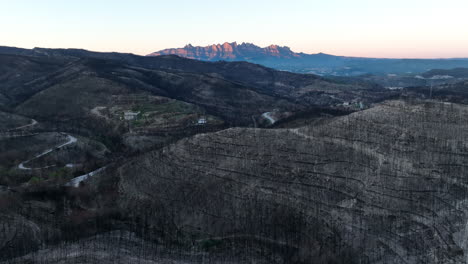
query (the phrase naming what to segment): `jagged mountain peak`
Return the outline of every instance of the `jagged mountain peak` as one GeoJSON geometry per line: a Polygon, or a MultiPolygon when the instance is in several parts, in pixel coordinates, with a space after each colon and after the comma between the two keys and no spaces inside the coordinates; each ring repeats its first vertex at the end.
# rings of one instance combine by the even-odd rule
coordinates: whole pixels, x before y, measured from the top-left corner
{"type": "Polygon", "coordinates": [[[273,44],[263,48],[251,43],[244,42],[240,44],[236,42],[225,42],[222,44],[214,44],[202,47],[189,44],[182,48],[171,49],[167,49],[152,53],[147,56],[171,55],[169,54],[195,59],[212,61],[221,60],[242,60],[261,59],[265,60],[282,58],[287,59],[289,58],[300,57],[300,55],[291,51],[290,47],[273,44]]]}

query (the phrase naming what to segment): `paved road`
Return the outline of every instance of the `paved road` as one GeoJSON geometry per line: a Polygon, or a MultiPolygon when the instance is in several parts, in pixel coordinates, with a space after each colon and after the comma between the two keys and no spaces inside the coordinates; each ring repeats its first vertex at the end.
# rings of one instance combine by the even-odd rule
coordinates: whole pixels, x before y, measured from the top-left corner
{"type": "Polygon", "coordinates": [[[37,125],[39,123],[36,120],[32,119],[31,118],[31,123],[26,125],[21,126],[10,129],[7,131],[18,130],[23,129],[29,127],[37,125]]]}
{"type": "Polygon", "coordinates": [[[270,121],[271,124],[273,124],[277,121],[271,116],[271,112],[266,112],[262,114],[262,118],[263,117],[270,121]]]}
{"type": "MultiPolygon", "coordinates": [[[[68,141],[52,148],[50,148],[28,160],[21,162],[18,166],[19,169],[23,170],[46,169],[44,168],[54,167],[55,165],[48,166],[36,168],[25,167],[27,166],[25,164],[35,159],[39,158],[52,152],[55,150],[62,148],[66,146],[74,143],[77,142],[77,138],[70,135],[67,135],[68,139],[68,141]]],[[[67,183],[66,182],[65,186],[75,187],[78,187],[81,182],[105,169],[107,167],[103,167],[96,170],[80,176],[76,177],[72,179],[67,183]]],[[[66,167],[72,167],[75,165],[73,164],[67,164],[66,167]]]]}
{"type": "Polygon", "coordinates": [[[107,167],[103,167],[96,170],[80,176],[76,177],[72,179],[67,183],[66,182],[65,186],[75,187],[79,187],[79,184],[88,178],[100,172],[106,168],[107,167]]]}
{"type": "Polygon", "coordinates": [[[41,157],[53,151],[61,148],[74,143],[77,142],[77,138],[74,137],[70,135],[66,135],[68,136],[68,141],[62,144],[52,148],[48,149],[41,153],[37,155],[31,159],[21,162],[18,166],[19,169],[23,170],[42,169],[52,167],[55,165],[43,167],[38,168],[34,168],[26,167],[25,164],[33,160],[41,157]]]}

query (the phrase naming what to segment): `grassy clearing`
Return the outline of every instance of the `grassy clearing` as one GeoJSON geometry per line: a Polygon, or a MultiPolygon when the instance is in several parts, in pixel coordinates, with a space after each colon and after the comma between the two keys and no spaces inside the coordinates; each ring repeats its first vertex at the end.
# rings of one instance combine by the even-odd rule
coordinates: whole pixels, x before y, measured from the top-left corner
{"type": "Polygon", "coordinates": [[[139,111],[141,115],[146,113],[155,112],[159,114],[168,113],[194,113],[202,111],[197,106],[182,102],[174,100],[168,102],[160,104],[144,103],[146,104],[135,105],[132,109],[132,111],[138,112],[139,111]]]}

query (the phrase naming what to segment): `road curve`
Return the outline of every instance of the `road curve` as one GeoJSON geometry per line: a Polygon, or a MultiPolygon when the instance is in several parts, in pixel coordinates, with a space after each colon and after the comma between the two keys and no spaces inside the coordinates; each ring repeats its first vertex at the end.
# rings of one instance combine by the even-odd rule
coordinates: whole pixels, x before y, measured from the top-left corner
{"type": "Polygon", "coordinates": [[[30,159],[22,162],[18,165],[18,169],[24,170],[43,169],[51,167],[53,167],[53,165],[51,166],[42,167],[38,168],[34,168],[26,167],[25,164],[33,160],[41,157],[53,151],[61,148],[74,143],[77,142],[77,138],[74,137],[68,134],[68,141],[60,145],[50,148],[30,159]]]}
{"type": "Polygon", "coordinates": [[[266,112],[262,114],[262,118],[263,117],[270,121],[271,124],[273,124],[277,121],[271,116],[271,112],[266,112]]]}
{"type": "Polygon", "coordinates": [[[38,123],[35,119],[31,119],[31,123],[26,125],[21,126],[10,129],[8,131],[18,130],[33,126],[37,125],[38,123]]]}

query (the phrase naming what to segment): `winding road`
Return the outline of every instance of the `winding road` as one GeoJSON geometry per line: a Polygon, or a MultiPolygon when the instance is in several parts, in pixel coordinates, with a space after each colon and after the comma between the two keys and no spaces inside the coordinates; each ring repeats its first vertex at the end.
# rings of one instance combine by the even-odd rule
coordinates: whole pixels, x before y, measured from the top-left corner
{"type": "Polygon", "coordinates": [[[70,135],[66,135],[68,136],[68,141],[60,145],[48,149],[41,153],[37,155],[31,159],[21,162],[18,166],[19,169],[24,170],[42,169],[52,167],[56,166],[55,165],[47,166],[46,167],[34,168],[26,167],[25,164],[33,160],[41,157],[55,150],[62,148],[66,146],[74,143],[77,142],[77,138],[74,137],[70,135]]]}
{"type": "MultiPolygon", "coordinates": [[[[74,143],[77,142],[77,138],[68,134],[67,136],[68,138],[67,142],[61,144],[52,148],[50,148],[28,160],[22,162],[18,165],[18,169],[25,170],[45,169],[46,168],[54,167],[56,165],[51,165],[49,166],[36,168],[26,167],[26,165],[25,164],[35,159],[39,158],[52,152],[55,150],[62,148],[66,146],[74,143]]],[[[96,170],[80,176],[74,178],[65,184],[65,186],[74,187],[79,187],[80,183],[87,179],[88,178],[100,172],[106,168],[107,167],[103,167],[96,170]]],[[[74,164],[67,164],[66,167],[70,167],[69,168],[74,166],[74,164]]],[[[36,125],[34,124],[29,124],[32,125],[36,125]]]]}
{"type": "Polygon", "coordinates": [[[262,118],[263,117],[270,121],[271,124],[273,124],[277,121],[271,116],[271,112],[266,112],[262,114],[262,118]]]}

